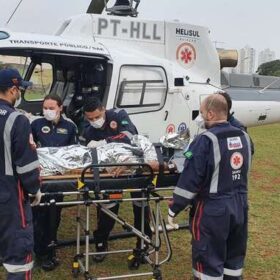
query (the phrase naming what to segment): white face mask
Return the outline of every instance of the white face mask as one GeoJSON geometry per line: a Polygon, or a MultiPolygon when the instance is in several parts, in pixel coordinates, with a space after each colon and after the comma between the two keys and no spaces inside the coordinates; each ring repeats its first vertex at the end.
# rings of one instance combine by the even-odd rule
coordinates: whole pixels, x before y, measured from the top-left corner
{"type": "Polygon", "coordinates": [[[20,105],[22,98],[21,100],[21,96],[20,94],[19,98],[17,98],[15,102],[14,107],[18,107],[18,105],[20,105]]]}
{"type": "Polygon", "coordinates": [[[201,114],[200,114],[195,118],[194,122],[195,121],[197,125],[200,129],[204,129],[206,128],[205,124],[205,120],[203,118],[201,114]]]}
{"type": "Polygon", "coordinates": [[[21,100],[21,93],[19,89],[18,90],[16,95],[16,99],[12,101],[11,101],[13,106],[16,108],[19,104],[20,106],[21,100]]]}
{"type": "Polygon", "coordinates": [[[89,121],[91,125],[95,128],[99,129],[100,128],[104,125],[105,121],[106,120],[102,117],[100,118],[95,121],[89,121]]]}
{"type": "Polygon", "coordinates": [[[58,115],[58,112],[56,110],[44,109],[43,110],[43,114],[45,118],[49,121],[53,121],[57,119],[58,115]]]}

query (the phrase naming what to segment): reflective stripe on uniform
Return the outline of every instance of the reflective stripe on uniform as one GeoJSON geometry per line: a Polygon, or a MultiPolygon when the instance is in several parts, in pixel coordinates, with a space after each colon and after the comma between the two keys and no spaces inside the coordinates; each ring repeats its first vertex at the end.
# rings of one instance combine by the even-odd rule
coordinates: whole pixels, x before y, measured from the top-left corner
{"type": "Polygon", "coordinates": [[[198,193],[193,193],[191,192],[178,187],[175,187],[175,188],[173,193],[179,196],[183,197],[187,199],[193,199],[197,194],[198,193]]]}
{"type": "Polygon", "coordinates": [[[133,205],[135,205],[137,207],[142,207],[143,204],[145,208],[147,206],[148,206],[147,202],[145,201],[133,201],[133,205]]]}
{"type": "Polygon", "coordinates": [[[33,267],[33,261],[28,263],[27,263],[23,265],[15,265],[4,263],[3,264],[3,265],[8,272],[11,273],[16,273],[28,271],[32,269],[33,267]]]}
{"type": "Polygon", "coordinates": [[[193,268],[193,273],[195,276],[196,277],[202,280],[223,280],[223,275],[221,276],[216,277],[210,276],[209,276],[198,271],[194,269],[193,268]]]}
{"type": "Polygon", "coordinates": [[[130,140],[133,136],[133,134],[131,132],[127,131],[121,131],[122,134],[125,134],[130,140]]]}
{"type": "Polygon", "coordinates": [[[213,145],[214,163],[214,170],[211,181],[210,188],[210,193],[217,193],[218,186],[219,172],[219,166],[221,159],[220,149],[218,139],[214,134],[208,131],[203,134],[207,136],[207,137],[211,139],[213,145]]]}
{"type": "MultiPolygon", "coordinates": [[[[32,280],[32,277],[31,270],[25,272],[25,277],[26,279],[24,280],[32,280]]],[[[26,260],[27,264],[28,263],[32,261],[32,254],[28,254],[26,260]]]]}
{"type": "Polygon", "coordinates": [[[17,173],[19,174],[23,174],[31,171],[35,169],[39,168],[40,165],[38,160],[34,161],[26,165],[21,167],[17,166],[16,169],[17,173]]]}
{"type": "Polygon", "coordinates": [[[251,143],[249,135],[245,132],[243,131],[245,137],[247,142],[248,148],[248,174],[251,168],[251,162],[252,152],[251,143]]]}
{"type": "Polygon", "coordinates": [[[229,276],[233,276],[237,277],[242,275],[243,268],[242,270],[242,268],[240,269],[234,269],[236,270],[224,268],[224,274],[229,276]]]}
{"type": "Polygon", "coordinates": [[[13,176],[13,172],[11,156],[11,131],[14,124],[15,120],[21,113],[17,112],[12,112],[7,119],[4,130],[4,150],[5,170],[5,175],[12,176],[13,176]]]}

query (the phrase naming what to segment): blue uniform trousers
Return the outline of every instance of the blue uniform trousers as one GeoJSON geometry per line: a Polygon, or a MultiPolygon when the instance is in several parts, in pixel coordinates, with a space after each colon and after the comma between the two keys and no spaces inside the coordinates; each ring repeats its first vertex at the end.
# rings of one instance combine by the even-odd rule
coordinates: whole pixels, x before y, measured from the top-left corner
{"type": "MultiPolygon", "coordinates": [[[[34,234],[34,238],[35,242],[34,247],[34,251],[37,257],[43,257],[47,256],[50,259],[55,256],[55,248],[48,247],[52,241],[57,241],[57,233],[61,218],[61,212],[62,208],[60,206],[56,206],[55,217],[51,217],[51,212],[49,207],[43,207],[34,207],[32,210],[33,214],[34,234]],[[53,222],[52,226],[50,222],[52,218],[53,222]]],[[[56,195],[51,197],[51,199],[55,199],[56,202],[63,202],[63,195],[56,195]]],[[[49,201],[49,199],[42,198],[41,203],[49,201]]]]}
{"type": "Polygon", "coordinates": [[[8,272],[7,280],[31,280],[32,258],[32,252],[34,243],[33,240],[33,231],[31,211],[29,201],[21,202],[11,199],[8,201],[4,201],[2,196],[0,203],[0,251],[3,265],[8,272]],[[14,212],[10,210],[14,208],[14,212]],[[16,210],[20,208],[20,212],[16,210]]]}
{"type": "Polygon", "coordinates": [[[247,194],[238,192],[228,197],[217,197],[213,199],[209,198],[203,199],[197,199],[194,206],[195,213],[191,216],[192,246],[192,261],[194,276],[200,279],[229,279],[241,279],[242,271],[246,250],[248,231],[247,233],[248,213],[247,194]]]}

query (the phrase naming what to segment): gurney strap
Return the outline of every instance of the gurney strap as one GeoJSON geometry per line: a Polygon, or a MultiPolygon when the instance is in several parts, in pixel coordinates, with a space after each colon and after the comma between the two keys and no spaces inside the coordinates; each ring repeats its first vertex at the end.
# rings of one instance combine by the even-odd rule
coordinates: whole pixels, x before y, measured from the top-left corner
{"type": "Polygon", "coordinates": [[[164,177],[164,160],[162,154],[162,144],[160,143],[154,143],[154,145],[156,152],[159,165],[159,171],[156,184],[156,187],[160,187],[162,184],[164,177]]]}
{"type": "Polygon", "coordinates": [[[99,193],[100,191],[100,171],[98,167],[97,168],[98,163],[98,159],[97,150],[96,148],[92,149],[91,148],[92,160],[93,168],[94,184],[94,188],[95,194],[99,193]]]}

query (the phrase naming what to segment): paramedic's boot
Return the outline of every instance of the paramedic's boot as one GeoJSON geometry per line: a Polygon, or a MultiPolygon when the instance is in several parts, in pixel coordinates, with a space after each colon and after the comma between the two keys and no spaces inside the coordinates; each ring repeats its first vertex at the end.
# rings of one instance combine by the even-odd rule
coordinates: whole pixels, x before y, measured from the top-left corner
{"type": "Polygon", "coordinates": [[[131,270],[137,270],[139,267],[141,263],[141,250],[136,248],[132,250],[134,251],[133,252],[132,254],[128,256],[127,262],[128,264],[128,268],[131,270]]]}
{"type": "Polygon", "coordinates": [[[55,256],[49,256],[42,262],[41,267],[42,269],[46,271],[50,271],[54,270],[58,265],[59,267],[60,262],[58,258],[54,255],[55,256]]]}
{"type": "Polygon", "coordinates": [[[102,254],[102,252],[107,252],[108,250],[108,246],[107,242],[98,242],[100,243],[96,243],[96,252],[101,254],[93,255],[93,260],[96,262],[104,262],[102,261],[106,258],[107,254],[102,254]]]}

